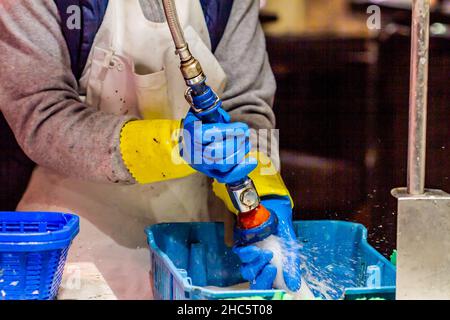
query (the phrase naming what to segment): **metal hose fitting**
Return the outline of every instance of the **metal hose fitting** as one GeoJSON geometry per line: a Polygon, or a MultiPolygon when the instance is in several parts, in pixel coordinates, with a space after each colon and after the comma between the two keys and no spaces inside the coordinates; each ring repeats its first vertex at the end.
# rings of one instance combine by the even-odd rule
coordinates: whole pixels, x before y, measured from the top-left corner
{"type": "Polygon", "coordinates": [[[194,58],[190,51],[184,36],[183,30],[180,23],[176,7],[174,0],[162,0],[166,18],[172,37],[176,47],[176,53],[180,56],[181,64],[180,68],[187,85],[191,87],[204,82],[206,78],[203,72],[201,65],[198,60],[194,58]]]}

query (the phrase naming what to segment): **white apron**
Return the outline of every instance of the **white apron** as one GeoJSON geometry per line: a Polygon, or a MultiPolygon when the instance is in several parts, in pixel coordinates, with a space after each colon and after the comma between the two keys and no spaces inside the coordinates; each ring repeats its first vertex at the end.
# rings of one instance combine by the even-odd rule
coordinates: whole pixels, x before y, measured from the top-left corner
{"type": "MultiPolygon", "coordinates": [[[[142,299],[151,298],[149,275],[150,264],[144,229],[147,225],[163,222],[179,222],[221,220],[223,212],[209,212],[208,195],[212,194],[210,184],[205,176],[198,174],[182,179],[147,185],[119,186],[111,184],[96,184],[69,178],[38,166],[34,172],[28,188],[18,208],[23,211],[54,211],[73,212],[81,217],[81,230],[70,252],[69,260],[73,262],[94,262],[100,270],[119,299],[142,299]]],[[[184,98],[185,85],[179,69],[179,63],[167,24],[152,22],[146,19],[138,0],[111,0],[101,27],[95,39],[80,85],[87,92],[86,103],[91,106],[114,114],[131,114],[147,119],[183,119],[189,107],[184,98]]],[[[208,77],[209,84],[220,93],[225,87],[226,75],[210,50],[210,40],[202,9],[198,0],[176,0],[180,20],[193,53],[202,64],[208,77]]]]}

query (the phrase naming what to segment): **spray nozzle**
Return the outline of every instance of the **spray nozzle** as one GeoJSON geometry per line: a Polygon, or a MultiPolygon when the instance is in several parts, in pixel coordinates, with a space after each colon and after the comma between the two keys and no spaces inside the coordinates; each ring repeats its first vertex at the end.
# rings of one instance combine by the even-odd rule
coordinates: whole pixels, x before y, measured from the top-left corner
{"type": "Polygon", "coordinates": [[[262,225],[267,221],[269,220],[271,214],[270,213],[264,206],[260,205],[255,209],[249,212],[241,213],[238,215],[238,219],[237,223],[239,228],[246,230],[252,229],[258,227],[262,225]]]}
{"type": "Polygon", "coordinates": [[[235,234],[236,239],[235,239],[238,243],[246,245],[262,241],[275,233],[278,222],[275,214],[272,213],[261,204],[258,207],[248,212],[239,213],[237,219],[237,226],[235,234]]]}

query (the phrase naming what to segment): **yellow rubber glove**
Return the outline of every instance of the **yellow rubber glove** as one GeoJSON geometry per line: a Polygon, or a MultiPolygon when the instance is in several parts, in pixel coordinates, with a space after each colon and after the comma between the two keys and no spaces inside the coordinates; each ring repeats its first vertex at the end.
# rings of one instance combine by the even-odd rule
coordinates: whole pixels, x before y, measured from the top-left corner
{"type": "Polygon", "coordinates": [[[120,146],[122,157],[126,167],[137,182],[141,184],[146,184],[164,181],[186,177],[197,172],[190,167],[180,155],[178,144],[181,125],[181,121],[177,120],[137,120],[129,122],[122,128],[120,142],[120,146]]]}
{"type": "MultiPolygon", "coordinates": [[[[248,155],[257,159],[258,161],[258,166],[249,176],[253,181],[258,192],[261,198],[265,196],[276,195],[289,197],[291,201],[291,205],[293,208],[293,200],[280,174],[271,161],[266,155],[260,152],[252,152],[248,155]]],[[[238,213],[229,196],[225,185],[214,181],[213,186],[213,191],[225,204],[231,212],[238,213]]]]}

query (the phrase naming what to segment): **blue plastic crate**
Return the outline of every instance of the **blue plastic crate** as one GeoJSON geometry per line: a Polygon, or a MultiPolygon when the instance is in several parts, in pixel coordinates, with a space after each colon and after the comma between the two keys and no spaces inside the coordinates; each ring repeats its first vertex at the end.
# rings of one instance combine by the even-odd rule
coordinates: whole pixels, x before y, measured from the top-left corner
{"type": "MultiPolygon", "coordinates": [[[[210,299],[214,300],[251,297],[274,298],[276,293],[283,292],[278,290],[258,291],[221,291],[205,289],[206,286],[227,287],[244,282],[239,273],[240,261],[224,243],[224,229],[222,223],[176,223],[172,224],[161,224],[148,227],[146,231],[150,248],[152,270],[151,277],[155,299],[166,300],[193,300],[210,299]],[[203,249],[203,263],[199,264],[197,259],[192,259],[193,254],[198,255],[199,247],[203,249]]],[[[326,281],[329,288],[321,298],[336,299],[347,299],[372,298],[395,299],[395,267],[367,242],[367,229],[359,224],[336,221],[303,221],[294,223],[298,239],[303,246],[302,253],[307,264],[306,268],[317,280],[326,281]]]]}
{"type": "Polygon", "coordinates": [[[0,212],[0,300],[50,300],[56,297],[60,284],[68,251],[72,241],[79,232],[79,217],[70,214],[43,212],[0,212]]]}

